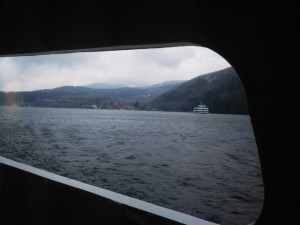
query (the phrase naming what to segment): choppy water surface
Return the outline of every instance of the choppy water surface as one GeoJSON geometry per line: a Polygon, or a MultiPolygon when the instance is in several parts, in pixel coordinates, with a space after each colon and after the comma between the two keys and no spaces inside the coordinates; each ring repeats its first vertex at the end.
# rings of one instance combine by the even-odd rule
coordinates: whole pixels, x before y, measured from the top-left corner
{"type": "Polygon", "coordinates": [[[215,114],[199,115],[188,113],[117,111],[78,109],[0,107],[0,155],[27,164],[58,174],[169,208],[215,222],[225,224],[247,224],[257,219],[262,207],[263,195],[263,187],[257,149],[249,116],[233,115],[219,115],[215,114]]]}

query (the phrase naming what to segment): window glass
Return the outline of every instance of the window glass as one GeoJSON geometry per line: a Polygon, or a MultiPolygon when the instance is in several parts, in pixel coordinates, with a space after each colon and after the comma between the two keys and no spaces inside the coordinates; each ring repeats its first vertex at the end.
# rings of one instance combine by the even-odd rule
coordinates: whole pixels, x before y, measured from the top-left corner
{"type": "Polygon", "coordinates": [[[246,96],[241,82],[235,70],[218,54],[206,48],[196,47],[175,47],[169,48],[100,52],[80,53],[0,58],[0,155],[35,167],[162,206],[217,223],[228,224],[248,224],[256,220],[262,207],[263,195],[263,186],[257,148],[249,115],[246,96]]]}

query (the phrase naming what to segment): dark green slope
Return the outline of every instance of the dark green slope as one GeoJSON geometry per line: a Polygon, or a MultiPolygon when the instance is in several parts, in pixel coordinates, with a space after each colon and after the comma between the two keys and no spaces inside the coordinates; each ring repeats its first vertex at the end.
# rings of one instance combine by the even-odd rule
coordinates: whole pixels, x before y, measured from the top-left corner
{"type": "Polygon", "coordinates": [[[153,100],[151,105],[159,110],[176,111],[192,111],[193,107],[201,103],[205,104],[208,106],[211,113],[240,114],[248,114],[248,108],[247,101],[243,86],[238,76],[233,68],[227,68],[223,70],[199,76],[182,84],[171,90],[157,97],[153,100]]]}

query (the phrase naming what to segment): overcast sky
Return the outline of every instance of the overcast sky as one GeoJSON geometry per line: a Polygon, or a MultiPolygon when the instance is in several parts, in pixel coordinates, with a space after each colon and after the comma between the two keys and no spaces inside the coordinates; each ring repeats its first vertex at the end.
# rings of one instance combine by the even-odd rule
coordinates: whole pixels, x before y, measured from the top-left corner
{"type": "Polygon", "coordinates": [[[174,47],[169,48],[134,50],[130,50],[103,52],[59,54],[35,56],[9,57],[0,57],[0,91],[26,91],[53,88],[66,85],[81,86],[96,82],[102,82],[112,84],[120,84],[128,86],[145,86],[172,80],[188,80],[200,75],[230,67],[230,65],[220,56],[207,48],[197,47],[174,47]]]}

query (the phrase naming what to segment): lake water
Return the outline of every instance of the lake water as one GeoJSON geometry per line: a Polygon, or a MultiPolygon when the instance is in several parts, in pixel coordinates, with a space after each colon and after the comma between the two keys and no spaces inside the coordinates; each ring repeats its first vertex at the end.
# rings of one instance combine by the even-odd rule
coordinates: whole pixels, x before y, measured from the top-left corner
{"type": "Polygon", "coordinates": [[[241,224],[248,224],[256,219],[261,211],[263,199],[263,186],[257,149],[249,115],[225,115],[215,114],[199,115],[190,113],[102,110],[80,109],[31,108],[11,107],[0,107],[0,155],[39,168],[61,175],[120,193],[217,223],[236,225],[241,224]]]}

